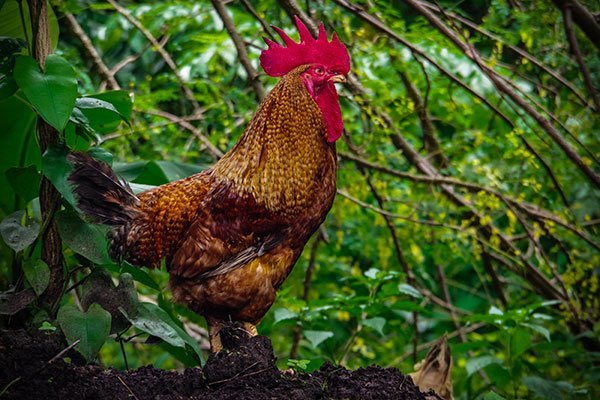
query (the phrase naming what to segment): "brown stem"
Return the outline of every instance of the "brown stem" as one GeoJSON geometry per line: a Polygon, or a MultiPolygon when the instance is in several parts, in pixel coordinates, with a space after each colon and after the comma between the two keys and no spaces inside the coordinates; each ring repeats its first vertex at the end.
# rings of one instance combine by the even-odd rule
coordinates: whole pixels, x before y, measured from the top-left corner
{"type": "Polygon", "coordinates": [[[565,32],[572,52],[580,68],[584,81],[585,85],[597,111],[600,112],[600,103],[598,96],[591,79],[589,70],[584,61],[572,24],[572,13],[573,5],[570,3],[566,3],[563,8],[563,19],[565,28],[565,32]]]}
{"type": "MultiPolygon", "coordinates": [[[[42,219],[47,227],[42,233],[42,247],[41,258],[48,266],[50,270],[49,283],[40,301],[50,310],[52,316],[64,289],[64,280],[62,242],[53,219],[54,213],[61,201],[61,195],[47,178],[43,177],[40,189],[40,203],[42,219]]],[[[48,6],[46,0],[28,0],[33,36],[33,56],[43,69],[47,57],[52,51],[48,19],[48,6]]],[[[62,141],[60,133],[41,118],[37,120],[37,130],[41,155],[45,152],[49,147],[62,141]]]]}
{"type": "Polygon", "coordinates": [[[582,5],[576,0],[553,0],[554,4],[561,10],[565,9],[566,6],[572,8],[573,20],[587,36],[594,45],[600,49],[600,26],[593,15],[582,5]]]}
{"type": "Polygon", "coordinates": [[[491,281],[495,291],[503,306],[506,308],[508,303],[502,287],[502,283],[500,281],[496,272],[493,267],[491,255],[486,249],[482,247],[482,256],[483,266],[486,272],[490,277],[491,281]]]}

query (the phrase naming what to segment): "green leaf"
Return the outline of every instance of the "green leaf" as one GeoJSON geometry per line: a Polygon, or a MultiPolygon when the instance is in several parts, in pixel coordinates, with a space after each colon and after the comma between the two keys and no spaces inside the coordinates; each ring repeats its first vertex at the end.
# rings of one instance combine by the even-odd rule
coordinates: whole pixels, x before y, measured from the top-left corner
{"type": "Polygon", "coordinates": [[[69,344],[73,344],[77,339],[81,341],[74,347],[89,361],[93,360],[108,337],[111,325],[111,318],[110,314],[97,304],[93,304],[86,312],[81,312],[75,305],[67,304],[60,308],[57,316],[57,320],[69,344]]]}
{"type": "Polygon", "coordinates": [[[123,261],[120,266],[121,273],[127,273],[131,274],[134,280],[143,284],[155,290],[160,291],[161,289],[154,279],[150,276],[146,270],[133,266],[125,261],[123,261]]]}
{"type": "Polygon", "coordinates": [[[34,290],[38,296],[44,292],[48,285],[50,277],[50,271],[48,266],[41,258],[36,260],[27,260],[23,264],[23,271],[26,279],[34,290]]]}
{"type": "Polygon", "coordinates": [[[483,400],[505,400],[505,398],[492,391],[490,391],[483,396],[483,400]]]}
{"type": "Polygon", "coordinates": [[[105,133],[113,131],[117,128],[122,120],[129,125],[133,105],[130,97],[126,91],[114,91],[101,93],[77,99],[75,107],[83,113],[92,129],[100,133],[105,133]]]}
{"type": "Polygon", "coordinates": [[[27,43],[22,39],[12,37],[0,36],[0,74],[5,75],[3,76],[11,77],[14,65],[15,60],[17,55],[27,48],[27,43]]]}
{"type": "Polygon", "coordinates": [[[317,346],[329,338],[333,337],[334,333],[330,331],[321,331],[309,330],[305,330],[303,333],[306,338],[308,339],[312,346],[316,348],[317,346]]]}
{"type": "Polygon", "coordinates": [[[76,202],[73,193],[71,185],[68,181],[68,177],[71,172],[73,167],[67,160],[68,150],[65,146],[50,146],[42,156],[42,172],[51,182],[69,204],[76,206],[76,202]]]}
{"type": "Polygon", "coordinates": [[[529,328],[543,335],[549,343],[551,341],[550,332],[548,329],[542,326],[537,324],[523,323],[521,325],[529,328]]]}
{"type": "Polygon", "coordinates": [[[519,356],[530,347],[531,341],[531,333],[526,329],[517,326],[510,338],[510,345],[511,357],[517,357],[519,356]]]}
{"type": "Polygon", "coordinates": [[[15,167],[8,169],[5,173],[6,178],[17,195],[19,195],[24,202],[27,203],[39,195],[41,176],[36,166],[32,165],[25,167],[15,167]]]}
{"type": "Polygon", "coordinates": [[[408,284],[403,283],[398,286],[399,291],[402,293],[418,299],[422,298],[422,294],[416,289],[412,286],[408,284]]]}
{"type": "Polygon", "coordinates": [[[197,342],[183,329],[174,321],[164,309],[154,304],[150,303],[142,303],[143,307],[147,309],[150,313],[157,316],[170,325],[174,329],[177,334],[194,352],[201,364],[204,364],[204,357],[202,351],[199,346],[197,342]]]}
{"type": "Polygon", "coordinates": [[[104,149],[100,147],[93,147],[88,150],[88,154],[92,157],[99,160],[103,161],[109,165],[112,165],[113,160],[113,156],[111,153],[104,149]]]}
{"type": "Polygon", "coordinates": [[[4,99],[9,97],[13,95],[18,89],[16,82],[13,77],[10,76],[0,75],[0,99],[4,99]]]}
{"type": "Polygon", "coordinates": [[[75,71],[68,62],[59,56],[52,54],[47,57],[44,72],[40,71],[38,64],[31,56],[21,56],[17,58],[14,70],[14,78],[28,100],[44,120],[59,131],[63,131],[71,115],[77,96],[77,83],[75,71]]]}
{"type": "Polygon", "coordinates": [[[497,358],[492,356],[486,355],[487,356],[482,356],[474,358],[468,359],[466,363],[466,368],[468,376],[470,376],[474,373],[491,364],[500,363],[500,360],[497,358]]]}
{"type": "MultiPolygon", "coordinates": [[[[35,129],[35,113],[27,106],[13,96],[7,99],[0,100],[0,140],[3,144],[0,147],[0,171],[5,171],[12,167],[21,167],[28,164],[33,164],[40,165],[40,156],[39,149],[36,142],[34,133],[35,129]]],[[[11,190],[0,190],[0,204],[5,214],[12,213],[15,209],[15,193],[11,190]]],[[[0,173],[0,188],[10,188],[9,183],[4,173],[0,173]]]]}
{"type": "Polygon", "coordinates": [[[522,383],[530,390],[534,392],[539,397],[546,400],[562,400],[570,397],[569,395],[573,394],[575,388],[570,383],[562,381],[550,381],[537,376],[527,376],[522,379],[522,383]]]}
{"type": "Polygon", "coordinates": [[[56,222],[61,237],[68,246],[75,252],[83,256],[94,263],[102,265],[110,263],[110,259],[107,250],[107,241],[104,233],[98,226],[86,223],[77,216],[73,211],[63,210],[56,214],[56,222]]]}
{"type": "Polygon", "coordinates": [[[39,235],[39,224],[31,220],[24,220],[25,210],[19,210],[7,216],[0,224],[0,233],[6,244],[17,253],[21,251],[33,243],[39,235]],[[23,226],[23,220],[25,223],[23,226]]]}
{"type": "Polygon", "coordinates": [[[281,321],[295,318],[297,317],[297,313],[296,313],[284,308],[279,308],[274,311],[274,322],[275,324],[281,321]]]}
{"type": "Polygon", "coordinates": [[[362,324],[373,329],[379,333],[382,337],[384,335],[383,330],[384,325],[385,327],[386,321],[384,318],[380,317],[375,317],[370,319],[366,319],[362,321],[362,324]]]}
{"type": "Polygon", "coordinates": [[[139,306],[134,315],[130,315],[123,309],[120,310],[132,324],[137,328],[149,334],[160,338],[172,345],[178,347],[185,347],[185,342],[180,336],[175,328],[173,327],[174,323],[165,311],[155,305],[150,303],[140,303],[140,308],[139,306]]]}

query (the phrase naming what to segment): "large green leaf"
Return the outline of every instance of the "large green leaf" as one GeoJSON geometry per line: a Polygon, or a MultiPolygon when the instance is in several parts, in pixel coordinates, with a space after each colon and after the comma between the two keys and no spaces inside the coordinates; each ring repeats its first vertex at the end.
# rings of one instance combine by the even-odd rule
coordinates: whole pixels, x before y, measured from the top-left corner
{"type": "Polygon", "coordinates": [[[56,222],[61,237],[68,246],[75,252],[83,256],[94,263],[102,265],[107,264],[111,262],[107,250],[107,242],[104,231],[101,230],[99,226],[86,223],[73,212],[67,210],[63,210],[56,214],[56,222]]]}
{"type": "Polygon", "coordinates": [[[334,336],[333,332],[329,331],[327,331],[307,330],[303,332],[305,337],[307,338],[313,347],[316,347],[323,342],[329,338],[333,337],[334,336]]]}
{"type": "Polygon", "coordinates": [[[571,398],[575,391],[575,389],[572,384],[562,381],[552,381],[544,379],[538,376],[527,376],[522,379],[523,384],[530,390],[534,392],[539,398],[547,400],[562,400],[566,398],[571,398]]]}
{"type": "Polygon", "coordinates": [[[38,296],[44,292],[48,285],[50,277],[50,271],[48,265],[44,261],[40,259],[34,260],[26,260],[23,264],[23,270],[25,277],[38,296]]]}
{"type": "Polygon", "coordinates": [[[94,131],[101,133],[106,133],[114,130],[119,124],[122,121],[129,124],[133,104],[127,92],[123,91],[112,91],[93,95],[80,98],[76,100],[76,110],[80,110],[86,118],[89,125],[94,131]]]}
{"type": "Polygon", "coordinates": [[[466,369],[469,376],[487,366],[491,364],[498,363],[502,362],[497,358],[492,356],[487,355],[468,359],[466,363],[466,369]]]}
{"type": "Polygon", "coordinates": [[[4,173],[15,193],[20,196],[22,200],[26,203],[39,196],[39,191],[41,176],[36,166],[32,165],[25,167],[14,167],[9,169],[4,173]]]}
{"type": "Polygon", "coordinates": [[[111,326],[111,314],[97,304],[92,304],[89,308],[87,312],[81,312],[75,305],[67,304],[60,308],[57,316],[57,320],[70,345],[79,339],[81,341],[74,347],[89,361],[93,360],[108,337],[111,326]]]}
{"type": "Polygon", "coordinates": [[[145,332],[162,339],[173,346],[180,347],[185,347],[185,342],[179,335],[173,326],[173,323],[168,315],[156,305],[149,303],[141,303],[140,305],[134,314],[128,313],[123,309],[121,310],[130,322],[137,328],[145,332]]]}
{"type": "Polygon", "coordinates": [[[0,233],[6,244],[16,252],[20,252],[21,251],[33,243],[39,234],[39,224],[31,220],[24,218],[25,214],[25,211],[19,210],[6,217],[0,224],[0,233]]]}
{"type": "Polygon", "coordinates": [[[76,202],[73,194],[71,185],[68,181],[68,177],[73,167],[67,160],[68,150],[66,147],[60,146],[50,146],[43,155],[42,160],[42,172],[51,182],[61,194],[66,201],[76,207],[76,202]]]}
{"type": "Polygon", "coordinates": [[[196,341],[191,337],[171,319],[167,312],[155,304],[149,303],[140,303],[140,305],[134,314],[132,315],[121,309],[123,313],[132,324],[137,328],[145,332],[162,339],[169,344],[176,347],[185,347],[186,344],[192,348],[202,363],[203,361],[203,355],[196,341]]]}
{"type": "Polygon", "coordinates": [[[279,308],[274,311],[274,322],[275,324],[281,321],[286,320],[292,319],[296,318],[298,314],[294,312],[284,308],[279,308]]]}
{"type": "Polygon", "coordinates": [[[384,325],[385,327],[386,321],[384,318],[380,317],[373,317],[375,318],[366,319],[362,321],[362,324],[371,328],[378,332],[382,337],[384,335],[383,330],[384,325]]]}
{"type": "MultiPolygon", "coordinates": [[[[35,119],[35,113],[27,106],[13,96],[7,99],[0,100],[0,140],[2,144],[0,147],[0,171],[5,171],[12,167],[22,167],[29,164],[34,164],[40,167],[40,152],[34,137],[35,119]]],[[[15,210],[15,192],[12,190],[5,173],[0,173],[0,206],[6,215],[15,210]]]]}
{"type": "Polygon", "coordinates": [[[14,70],[14,77],[17,83],[29,101],[42,118],[59,131],[64,129],[71,115],[77,96],[77,83],[75,71],[67,61],[58,55],[50,54],[46,60],[43,73],[34,59],[28,56],[21,56],[17,58],[14,70]]]}

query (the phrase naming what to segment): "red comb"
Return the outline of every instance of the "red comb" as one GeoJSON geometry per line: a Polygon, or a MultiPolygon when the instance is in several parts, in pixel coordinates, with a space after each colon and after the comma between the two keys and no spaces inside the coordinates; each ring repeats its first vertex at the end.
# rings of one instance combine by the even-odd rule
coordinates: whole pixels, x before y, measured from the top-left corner
{"type": "Polygon", "coordinates": [[[277,27],[273,26],[273,29],[279,34],[286,47],[264,37],[264,39],[269,48],[262,51],[260,58],[260,64],[267,74],[271,76],[283,76],[293,69],[301,65],[316,63],[322,64],[332,69],[337,69],[339,73],[346,74],[350,71],[350,60],[348,51],[334,32],[329,42],[327,36],[323,23],[320,24],[318,37],[315,39],[299,18],[295,15],[295,21],[300,37],[300,41],[298,44],[288,36],[284,31],[277,27]]]}

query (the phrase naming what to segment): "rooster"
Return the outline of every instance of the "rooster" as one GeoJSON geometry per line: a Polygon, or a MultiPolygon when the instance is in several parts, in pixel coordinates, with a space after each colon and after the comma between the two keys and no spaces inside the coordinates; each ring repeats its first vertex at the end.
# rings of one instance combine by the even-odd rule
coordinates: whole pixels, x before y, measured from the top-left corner
{"type": "Polygon", "coordinates": [[[265,38],[268,47],[260,55],[260,65],[269,76],[282,77],[259,107],[237,144],[212,167],[198,174],[135,195],[127,184],[118,178],[108,165],[83,153],[73,153],[68,157],[74,168],[69,178],[80,210],[95,222],[110,226],[110,254],[116,261],[125,260],[135,265],[156,268],[165,259],[170,278],[169,286],[176,300],[207,319],[212,352],[222,349],[219,332],[225,321],[238,321],[250,335],[257,335],[256,326],[274,302],[277,290],[288,276],[310,237],[324,220],[334,201],[337,163],[335,144],[342,134],[343,124],[335,83],[345,82],[350,66],[349,53],[334,32],[330,41],[322,23],[316,40],[299,18],[294,17],[301,41],[296,43],[281,29],[273,27],[283,41],[284,46],[265,38]]]}

